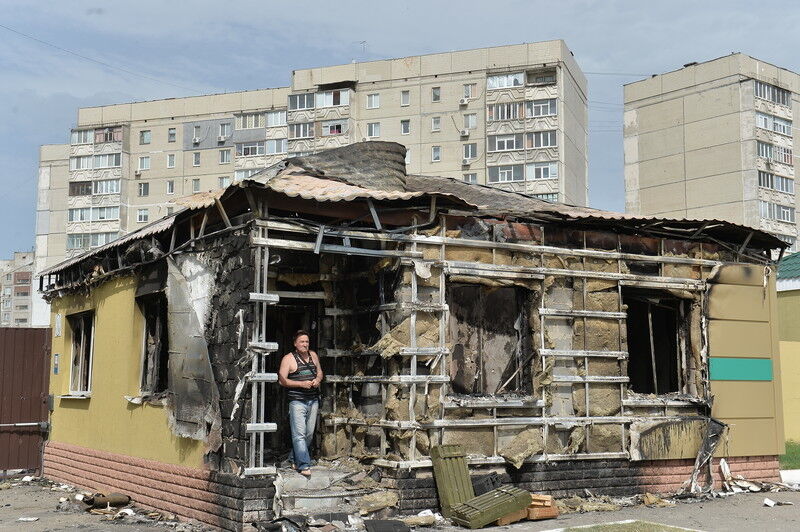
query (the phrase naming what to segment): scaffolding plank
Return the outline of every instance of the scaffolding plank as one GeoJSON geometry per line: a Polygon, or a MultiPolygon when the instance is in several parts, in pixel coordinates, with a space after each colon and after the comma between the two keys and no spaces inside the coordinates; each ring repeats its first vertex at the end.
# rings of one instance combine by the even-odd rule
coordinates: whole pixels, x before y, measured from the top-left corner
{"type": "Polygon", "coordinates": [[[448,398],[443,401],[442,405],[445,409],[466,408],[540,408],[544,405],[544,401],[540,399],[530,398],[512,398],[508,399],[500,397],[489,397],[483,398],[478,397],[474,398],[448,398]]]}
{"type": "Polygon", "coordinates": [[[449,349],[445,347],[434,347],[424,348],[419,347],[415,348],[402,348],[399,354],[402,356],[411,356],[415,355],[420,356],[429,356],[443,354],[449,354],[449,349]]]}
{"type": "Polygon", "coordinates": [[[278,382],[278,377],[277,373],[255,373],[248,378],[252,382],[262,382],[273,383],[278,382]]]}
{"type": "Polygon", "coordinates": [[[377,383],[398,384],[435,383],[446,383],[450,382],[449,376],[443,375],[417,375],[373,376],[358,376],[350,375],[346,376],[338,375],[326,375],[325,380],[329,383],[377,383]]]}
{"type": "Polygon", "coordinates": [[[251,301],[266,302],[264,303],[273,304],[278,303],[281,297],[276,293],[269,293],[251,292],[249,296],[251,301]]]}
{"type": "Polygon", "coordinates": [[[249,433],[256,433],[277,432],[277,423],[248,423],[246,426],[246,431],[249,433]]]}
{"type": "Polygon", "coordinates": [[[325,299],[325,295],[324,291],[275,291],[274,293],[282,299],[316,299],[323,300],[325,299]]]}
{"type": "Polygon", "coordinates": [[[277,351],[279,348],[278,342],[267,342],[251,341],[248,343],[248,347],[254,348],[262,351],[273,352],[277,351]]]}
{"type": "Polygon", "coordinates": [[[542,356],[549,356],[557,358],[583,358],[587,357],[592,358],[603,358],[628,359],[628,353],[624,351],[603,351],[581,350],[568,350],[546,349],[540,349],[538,353],[542,356]]]}
{"type": "MultiPolygon", "coordinates": [[[[349,246],[329,244],[321,244],[318,252],[352,255],[389,257],[401,257],[422,258],[422,252],[415,252],[396,250],[387,250],[360,248],[349,246]]],[[[256,245],[279,248],[315,252],[316,246],[314,242],[293,241],[289,240],[271,238],[253,237],[252,242],[256,245]]]]}
{"type": "Polygon", "coordinates": [[[557,375],[552,375],[552,382],[559,383],[625,383],[629,382],[629,378],[620,376],[579,376],[557,375]]]}

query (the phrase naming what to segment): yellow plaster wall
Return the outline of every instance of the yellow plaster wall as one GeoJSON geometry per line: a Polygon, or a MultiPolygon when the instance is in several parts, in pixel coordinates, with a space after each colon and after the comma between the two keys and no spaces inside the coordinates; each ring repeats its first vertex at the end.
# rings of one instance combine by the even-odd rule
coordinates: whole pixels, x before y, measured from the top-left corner
{"type": "Polygon", "coordinates": [[[782,376],[782,398],[784,413],[784,428],[786,440],[800,441],[800,341],[780,341],[780,353],[782,376]]]}
{"type": "Polygon", "coordinates": [[[136,279],[132,276],[109,281],[94,289],[90,294],[72,295],[54,300],[51,308],[52,354],[59,354],[59,373],[55,375],[51,366],[50,393],[56,396],[51,416],[52,427],[50,440],[116,453],[190,467],[203,468],[204,442],[174,436],[168,426],[167,415],[163,407],[159,406],[130,404],[124,396],[138,396],[141,370],[143,335],[143,318],[135,302],[136,279]],[[58,397],[69,394],[69,386],[71,359],[71,332],[66,317],[87,310],[95,310],[94,348],[92,369],[91,398],[79,399],[58,397]],[[61,314],[62,335],[57,336],[55,323],[57,314],[61,314]]]}

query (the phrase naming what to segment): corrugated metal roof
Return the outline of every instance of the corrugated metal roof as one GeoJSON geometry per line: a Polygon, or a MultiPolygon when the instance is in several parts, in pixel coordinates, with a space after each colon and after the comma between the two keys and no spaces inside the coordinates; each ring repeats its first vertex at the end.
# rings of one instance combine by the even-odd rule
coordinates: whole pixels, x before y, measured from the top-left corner
{"type": "Polygon", "coordinates": [[[185,207],[189,210],[195,210],[208,207],[214,204],[216,199],[222,198],[221,197],[232,185],[227,188],[223,188],[209,191],[199,192],[191,195],[176,199],[174,203],[185,207]]]}
{"type": "Polygon", "coordinates": [[[783,279],[800,278],[800,253],[794,253],[784,257],[778,264],[778,272],[777,279],[783,279]]]}
{"type": "Polygon", "coordinates": [[[424,196],[425,192],[390,191],[369,189],[349,184],[339,180],[322,178],[302,173],[281,174],[264,183],[267,188],[291,197],[300,197],[304,199],[326,202],[327,201],[352,201],[358,199],[393,200],[406,200],[424,196]]]}

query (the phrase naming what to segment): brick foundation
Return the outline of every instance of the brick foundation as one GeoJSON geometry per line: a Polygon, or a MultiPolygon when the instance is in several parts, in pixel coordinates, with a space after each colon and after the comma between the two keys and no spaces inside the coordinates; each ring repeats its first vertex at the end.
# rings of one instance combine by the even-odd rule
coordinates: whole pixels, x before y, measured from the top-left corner
{"type": "MultiPolygon", "coordinates": [[[[626,460],[603,461],[581,460],[526,464],[519,470],[509,467],[499,475],[503,484],[512,484],[529,491],[563,497],[574,495],[585,496],[585,488],[597,495],[613,495],[618,496],[649,492],[665,495],[675,493],[692,474],[694,459],[639,462],[630,462],[626,460]]],[[[427,508],[437,508],[439,503],[434,480],[428,470],[386,472],[394,477],[383,482],[398,489],[400,496],[400,509],[406,513],[427,508]]],[[[780,476],[777,456],[755,456],[726,458],[733,476],[740,475],[749,480],[770,481],[780,481],[780,476]]],[[[714,460],[713,468],[715,487],[720,488],[722,479],[718,460],[714,460]]],[[[473,479],[487,473],[488,469],[483,469],[472,467],[473,479]]]]}
{"type": "Polygon", "coordinates": [[[182,518],[191,519],[227,530],[240,531],[248,522],[272,519],[272,502],[275,492],[272,479],[243,479],[230,474],[166,464],[160,462],[95,450],[58,442],[50,441],[46,444],[44,456],[44,477],[96,491],[115,491],[130,495],[135,503],[141,506],[172,513],[182,518]]]}

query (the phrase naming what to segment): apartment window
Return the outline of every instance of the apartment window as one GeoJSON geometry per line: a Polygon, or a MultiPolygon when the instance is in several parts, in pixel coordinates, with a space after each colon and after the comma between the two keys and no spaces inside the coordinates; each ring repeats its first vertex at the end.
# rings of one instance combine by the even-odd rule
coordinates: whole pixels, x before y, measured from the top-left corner
{"type": "Polygon", "coordinates": [[[523,116],[523,102],[512,102],[510,103],[506,103],[494,104],[487,106],[487,121],[497,121],[521,119],[523,116]]]}
{"type": "Polygon", "coordinates": [[[432,87],[431,92],[431,101],[434,102],[440,102],[441,100],[441,88],[439,87],[432,87]]]}
{"type": "Polygon", "coordinates": [[[477,173],[465,173],[467,174],[463,174],[463,181],[467,183],[476,184],[477,182],[477,173]]]}
{"type": "Polygon", "coordinates": [[[92,207],[92,220],[102,221],[109,220],[119,220],[119,206],[108,206],[106,207],[92,207]]]}
{"type": "Polygon", "coordinates": [[[118,194],[120,191],[120,179],[110,179],[108,180],[99,180],[92,183],[93,185],[92,194],[97,195],[118,194]]]}
{"type": "Polygon", "coordinates": [[[113,153],[109,154],[94,155],[93,165],[95,169],[112,168],[121,167],[121,153],[113,153]]]}
{"type": "Polygon", "coordinates": [[[266,154],[282,154],[287,152],[287,139],[271,139],[266,141],[266,154]]]}
{"type": "Polygon", "coordinates": [[[74,145],[81,144],[92,144],[94,136],[94,131],[90,129],[91,130],[79,130],[71,132],[71,138],[70,143],[74,145]]]}
{"type": "Polygon", "coordinates": [[[114,127],[112,128],[106,128],[98,129],[94,130],[95,136],[94,140],[95,144],[112,142],[117,142],[122,141],[122,127],[114,127]]]}
{"type": "Polygon", "coordinates": [[[477,93],[477,83],[469,83],[463,85],[463,97],[468,99],[476,97],[477,93]]]}
{"type": "Polygon", "coordinates": [[[777,233],[771,233],[776,237],[787,243],[790,246],[786,250],[787,254],[788,253],[796,252],[797,248],[796,247],[796,237],[791,236],[777,233]]]}
{"type": "Polygon", "coordinates": [[[794,181],[793,179],[778,175],[763,171],[759,171],[758,176],[759,186],[765,188],[771,189],[782,192],[790,193],[794,193],[794,181]]]}
{"type": "Polygon", "coordinates": [[[524,181],[524,167],[521,165],[512,165],[492,166],[488,167],[488,179],[489,183],[497,183],[517,181],[524,181]]]}
{"type": "Polygon", "coordinates": [[[165,391],[168,386],[169,347],[168,340],[167,315],[167,299],[163,292],[152,293],[135,299],[144,319],[142,366],[140,386],[141,393],[159,393],[165,391]]]}
{"type": "Polygon", "coordinates": [[[557,133],[554,129],[549,131],[542,131],[530,133],[527,134],[527,148],[538,148],[557,147],[557,133]]]}
{"type": "Polygon", "coordinates": [[[524,72],[518,72],[518,73],[495,75],[487,77],[487,89],[491,90],[494,89],[498,89],[514,87],[520,87],[524,85],[524,72]]]}
{"type": "Polygon", "coordinates": [[[220,123],[219,126],[219,136],[227,138],[231,136],[231,123],[220,123]]]}
{"type": "Polygon", "coordinates": [[[761,217],[778,221],[794,223],[795,221],[795,209],[791,207],[771,202],[761,201],[759,203],[761,217]]]}
{"type": "Polygon", "coordinates": [[[176,128],[169,128],[168,130],[168,134],[167,139],[169,143],[173,143],[176,142],[177,131],[176,128]]]}
{"type": "Polygon", "coordinates": [[[149,170],[150,168],[150,156],[140,156],[138,159],[138,170],[149,170]]]}
{"type": "Polygon", "coordinates": [[[195,143],[199,142],[201,134],[201,126],[197,125],[193,126],[193,142],[195,143]]]}
{"type": "MultiPolygon", "coordinates": [[[[3,295],[6,296],[11,296],[11,287],[5,287],[3,290],[3,295]]],[[[11,274],[7,274],[6,277],[6,281],[11,281],[11,274]]]]}
{"type": "Polygon", "coordinates": [[[89,311],[67,316],[67,323],[70,329],[72,350],[71,357],[70,386],[70,393],[89,393],[91,388],[94,329],[94,311],[89,311]]]}
{"type": "Polygon", "coordinates": [[[264,127],[264,113],[259,112],[255,113],[242,113],[236,117],[237,123],[237,129],[255,129],[264,127]]]}
{"type": "Polygon", "coordinates": [[[523,149],[522,140],[522,134],[512,134],[510,135],[490,135],[488,138],[488,151],[491,152],[516,150],[523,149]]]}
{"type": "Polygon", "coordinates": [[[69,187],[68,192],[69,196],[87,196],[92,194],[92,182],[88,181],[82,182],[73,182],[69,183],[69,187]]]}
{"type": "Polygon", "coordinates": [[[30,295],[29,287],[15,287],[14,296],[17,297],[26,297],[30,295]]]}
{"type": "Polygon", "coordinates": [[[431,118],[431,131],[437,132],[436,131],[441,131],[441,117],[437,116],[431,118]]]}
{"type": "Polygon", "coordinates": [[[70,157],[70,171],[80,170],[91,169],[92,167],[93,156],[89,155],[83,156],[70,157]]]}
{"type": "Polygon", "coordinates": [[[551,202],[557,202],[558,200],[558,193],[543,193],[539,194],[533,194],[532,196],[535,198],[551,202]]]}
{"type": "Polygon", "coordinates": [[[314,93],[305,93],[301,94],[290,95],[288,100],[289,102],[289,110],[293,110],[314,109],[314,93]]]}
{"type": "Polygon", "coordinates": [[[290,124],[289,127],[289,138],[311,138],[314,136],[314,132],[313,123],[310,122],[306,123],[290,124]]]}
{"type": "Polygon", "coordinates": [[[439,162],[441,159],[441,146],[432,146],[431,157],[432,162],[439,162]]]}
{"type": "Polygon", "coordinates": [[[200,180],[199,178],[195,178],[193,179],[192,180],[192,191],[195,193],[200,192],[200,180]]]}
{"type": "Polygon", "coordinates": [[[409,106],[410,104],[410,91],[408,90],[403,90],[402,92],[401,90],[400,105],[403,106],[409,106]]]}
{"type": "Polygon", "coordinates": [[[768,114],[757,112],[756,115],[756,123],[757,127],[788,136],[792,136],[792,122],[788,120],[768,114]]]}
{"type": "Polygon", "coordinates": [[[773,161],[789,165],[793,165],[793,158],[792,149],[763,142],[758,141],[757,146],[759,156],[764,157],[772,161],[773,161]]]}
{"type": "Polygon", "coordinates": [[[241,143],[236,144],[236,150],[238,156],[250,156],[265,155],[265,144],[264,140],[259,142],[241,143]]]}
{"type": "Polygon", "coordinates": [[[527,164],[526,169],[526,176],[528,180],[553,179],[558,178],[558,163],[555,161],[549,161],[551,162],[531,163],[527,164]]]}
{"type": "Polygon", "coordinates": [[[67,249],[85,249],[90,247],[91,239],[91,235],[87,233],[79,233],[75,234],[67,234],[67,249]]]}
{"type": "Polygon", "coordinates": [[[376,122],[372,123],[367,123],[367,137],[372,138],[380,137],[380,122],[376,122]]]}
{"type": "Polygon", "coordinates": [[[272,127],[285,126],[287,123],[287,110],[278,110],[276,111],[268,111],[266,114],[266,127],[272,127]]]}
{"type": "Polygon", "coordinates": [[[198,167],[196,166],[200,166],[201,162],[201,152],[193,152],[193,166],[198,167]]]}
{"type": "Polygon", "coordinates": [[[219,164],[227,164],[231,162],[231,150],[229,149],[222,149],[220,150],[219,151],[219,164]]]}
{"type": "Polygon", "coordinates": [[[407,120],[401,120],[400,123],[401,134],[406,135],[406,134],[410,134],[410,120],[406,119],[407,120]]]}
{"type": "Polygon", "coordinates": [[[68,211],[68,221],[73,222],[90,221],[90,208],[86,208],[70,208],[68,211]]]}
{"type": "Polygon", "coordinates": [[[463,155],[464,159],[474,159],[478,157],[477,148],[477,143],[468,143],[463,145],[463,155]]]}
{"type": "Polygon", "coordinates": [[[262,170],[262,168],[249,168],[251,169],[236,170],[234,177],[235,181],[239,181],[248,178],[262,170]]]}
{"type": "Polygon", "coordinates": [[[12,301],[9,299],[7,299],[2,302],[2,308],[5,309],[11,309],[12,305],[12,301]]]}
{"type": "Polygon", "coordinates": [[[167,181],[166,182],[166,194],[171,195],[175,193],[175,191],[174,180],[169,180],[167,181]]]}
{"type": "Polygon", "coordinates": [[[526,102],[526,113],[528,118],[547,116],[553,116],[557,115],[557,100],[553,98],[551,99],[541,99],[526,102]]]}
{"type": "Polygon", "coordinates": [[[175,158],[176,158],[175,154],[168,154],[167,157],[167,168],[175,168],[175,158]]]}
{"type": "Polygon", "coordinates": [[[367,102],[366,109],[376,109],[380,107],[380,97],[379,93],[367,94],[367,102]]]}
{"type": "Polygon", "coordinates": [[[145,182],[142,182],[138,183],[138,196],[140,197],[144,197],[149,196],[149,183],[145,182]]]}
{"type": "Polygon", "coordinates": [[[146,209],[138,209],[137,212],[137,222],[148,222],[149,218],[149,210],[145,208],[146,209]]]}
{"type": "Polygon", "coordinates": [[[28,310],[28,305],[16,305],[15,308],[15,310],[28,310]]]}
{"type": "Polygon", "coordinates": [[[477,129],[477,114],[473,113],[463,114],[464,120],[464,129],[477,129]]]}
{"type": "Polygon", "coordinates": [[[108,232],[104,233],[91,233],[91,246],[95,247],[107,244],[117,239],[118,235],[116,232],[108,232]]]}
{"type": "Polygon", "coordinates": [[[321,108],[345,105],[349,105],[349,90],[345,89],[340,90],[335,90],[316,93],[316,108],[321,108]]]}
{"type": "Polygon", "coordinates": [[[322,122],[322,136],[330,136],[343,134],[348,132],[347,120],[335,120],[331,121],[326,121],[322,122]]]}
{"type": "Polygon", "coordinates": [[[548,72],[530,73],[528,75],[528,83],[532,85],[551,85],[556,83],[556,73],[552,71],[548,72]]]}
{"type": "Polygon", "coordinates": [[[231,178],[228,176],[218,177],[218,187],[221,188],[227,188],[231,183],[231,178]]]}
{"type": "Polygon", "coordinates": [[[142,145],[146,145],[151,143],[151,131],[149,130],[143,130],[139,132],[139,144],[142,145]]]}
{"type": "Polygon", "coordinates": [[[6,323],[10,322],[11,316],[11,314],[6,312],[4,314],[3,312],[2,320],[5,324],[6,323]]]}
{"type": "Polygon", "coordinates": [[[777,104],[785,106],[791,106],[791,92],[787,90],[759,81],[755,81],[755,96],[758,98],[770,101],[777,104]]]}

